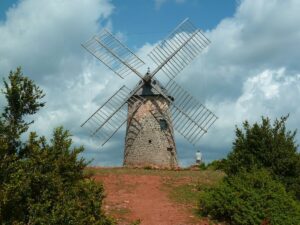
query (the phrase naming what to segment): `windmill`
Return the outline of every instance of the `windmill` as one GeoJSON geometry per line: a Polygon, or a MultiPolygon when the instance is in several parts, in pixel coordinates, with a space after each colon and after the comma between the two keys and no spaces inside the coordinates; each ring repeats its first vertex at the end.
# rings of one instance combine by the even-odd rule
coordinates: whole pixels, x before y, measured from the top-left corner
{"type": "Polygon", "coordinates": [[[174,129],[195,146],[217,118],[216,115],[199,102],[173,80],[210,42],[199,29],[197,29],[188,19],[178,25],[170,35],[156,46],[148,55],[157,67],[152,71],[148,70],[145,75],[138,71],[145,63],[107,30],[103,30],[82,45],[88,51],[103,63],[117,75],[124,79],[127,75],[134,74],[141,79],[132,90],[124,85],[117,91],[81,125],[89,129],[91,136],[100,137],[103,146],[126,122],[126,131],[124,157],[124,166],[145,166],[174,167],[178,166],[176,147],[174,137],[174,129]],[[162,75],[160,81],[156,78],[158,73],[162,75]]]}

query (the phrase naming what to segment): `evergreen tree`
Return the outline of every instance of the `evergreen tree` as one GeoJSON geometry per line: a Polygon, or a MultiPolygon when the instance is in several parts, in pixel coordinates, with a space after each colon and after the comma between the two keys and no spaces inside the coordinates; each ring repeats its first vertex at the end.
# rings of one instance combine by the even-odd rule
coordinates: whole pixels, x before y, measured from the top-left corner
{"type": "Polygon", "coordinates": [[[18,67],[15,72],[11,71],[8,77],[9,81],[4,80],[4,88],[5,89],[1,90],[4,95],[6,99],[7,103],[1,116],[1,135],[8,143],[8,154],[12,154],[17,153],[20,147],[20,135],[27,131],[29,127],[29,125],[33,123],[33,121],[28,122],[25,118],[30,115],[35,114],[45,103],[40,101],[44,96],[43,91],[31,80],[23,75],[20,67],[18,67]]]}

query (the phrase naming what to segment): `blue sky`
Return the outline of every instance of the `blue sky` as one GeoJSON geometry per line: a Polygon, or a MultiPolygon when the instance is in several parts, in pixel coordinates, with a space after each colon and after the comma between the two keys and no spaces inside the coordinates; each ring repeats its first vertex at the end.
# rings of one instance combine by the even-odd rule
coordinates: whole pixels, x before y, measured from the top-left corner
{"type": "Polygon", "coordinates": [[[16,1],[5,0],[1,0],[0,5],[0,19],[1,21],[5,20],[5,16],[6,12],[15,2],[16,1]]]}
{"type": "Polygon", "coordinates": [[[115,29],[123,33],[128,37],[127,41],[128,45],[140,47],[142,45],[146,42],[154,43],[159,39],[164,38],[167,34],[171,32],[174,27],[187,17],[191,19],[191,21],[196,21],[198,26],[200,26],[202,30],[213,29],[223,18],[232,16],[235,12],[236,2],[235,0],[227,0],[223,1],[215,0],[201,0],[179,1],[177,2],[172,0],[162,1],[136,0],[128,1],[117,0],[112,2],[116,7],[115,11],[112,15],[111,19],[115,29]],[[160,6],[158,7],[156,2],[162,2],[160,6]]]}
{"type": "MultiPolygon", "coordinates": [[[[83,156],[89,159],[94,158],[93,165],[122,165],[125,128],[121,129],[116,135],[104,148],[100,148],[97,140],[89,138],[85,130],[80,128],[80,124],[123,84],[132,87],[137,81],[135,77],[130,77],[124,81],[120,79],[84,50],[80,45],[105,26],[119,37],[144,60],[148,63],[147,53],[179,23],[188,16],[194,24],[202,29],[211,42],[208,48],[177,76],[176,82],[186,89],[197,99],[218,115],[219,119],[201,140],[200,148],[206,161],[223,158],[230,151],[234,135],[235,125],[240,126],[244,120],[259,121],[262,115],[272,119],[289,114],[288,129],[299,129],[300,119],[300,107],[298,103],[300,94],[300,67],[299,63],[300,53],[300,0],[223,0],[118,0],[114,1],[104,0],[24,0],[20,1],[0,0],[0,76],[4,77],[12,69],[22,65],[24,73],[41,86],[46,94],[45,100],[47,104],[35,117],[35,122],[32,129],[50,138],[54,127],[62,125],[73,133],[73,140],[76,145],[83,145],[87,148],[83,156]]],[[[175,134],[180,165],[186,166],[194,162],[195,149],[178,134],[175,134]]],[[[0,103],[4,106],[5,100],[0,97],[0,103]]]]}

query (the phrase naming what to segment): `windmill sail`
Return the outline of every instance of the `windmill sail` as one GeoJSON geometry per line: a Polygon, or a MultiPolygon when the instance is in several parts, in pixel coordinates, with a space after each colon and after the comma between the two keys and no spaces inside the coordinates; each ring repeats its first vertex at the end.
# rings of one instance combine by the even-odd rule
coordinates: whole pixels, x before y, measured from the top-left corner
{"type": "Polygon", "coordinates": [[[196,28],[189,20],[190,19],[185,19],[166,39],[158,44],[148,55],[154,62],[157,66],[152,75],[152,77],[161,69],[169,79],[174,79],[178,73],[182,70],[203,50],[210,42],[199,29],[196,28]]]}
{"type": "Polygon", "coordinates": [[[96,136],[101,139],[103,145],[120,129],[122,125],[126,122],[128,114],[128,106],[134,106],[136,110],[145,100],[140,96],[131,96],[129,99],[130,90],[125,86],[123,86],[114,94],[99,108],[81,125],[81,127],[86,126],[90,132],[90,136],[96,136]]]}
{"type": "MultiPolygon", "coordinates": [[[[191,143],[195,145],[217,119],[217,116],[194,98],[186,91],[174,81],[170,80],[164,87],[167,92],[167,98],[169,98],[170,108],[172,116],[172,120],[174,128],[177,131],[183,136],[191,143]]],[[[166,111],[168,108],[166,106],[166,111]]]]}
{"type": "Polygon", "coordinates": [[[101,61],[109,68],[119,76],[123,78],[132,73],[132,72],[136,74],[141,77],[137,69],[144,65],[144,62],[138,57],[128,48],[124,45],[114,36],[108,31],[104,29],[100,33],[96,35],[84,44],[82,46],[88,51],[101,61]]]}

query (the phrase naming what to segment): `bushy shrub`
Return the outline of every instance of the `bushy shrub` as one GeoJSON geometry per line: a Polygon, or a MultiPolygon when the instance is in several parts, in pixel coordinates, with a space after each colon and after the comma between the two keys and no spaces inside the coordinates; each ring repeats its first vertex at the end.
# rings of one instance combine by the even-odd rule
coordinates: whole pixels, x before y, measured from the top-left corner
{"type": "Polygon", "coordinates": [[[266,170],[256,170],[249,172],[242,172],[225,178],[219,185],[204,192],[201,197],[200,204],[201,213],[206,216],[210,216],[211,218],[226,222],[233,225],[254,225],[261,224],[284,225],[299,225],[300,217],[300,206],[298,202],[294,200],[292,196],[285,191],[285,187],[280,182],[273,180],[271,175],[266,170]]]}
{"type": "Polygon", "coordinates": [[[254,168],[264,168],[269,170],[274,179],[280,180],[285,186],[287,190],[294,193],[300,201],[300,155],[297,151],[298,146],[295,142],[295,138],[296,132],[287,131],[285,124],[288,117],[282,117],[279,121],[277,118],[272,126],[269,118],[262,118],[261,124],[257,123],[251,125],[246,121],[243,125],[242,129],[236,128],[236,138],[233,144],[233,149],[228,156],[225,168],[225,172],[229,175],[233,175],[244,170],[250,171],[254,168]]]}
{"type": "Polygon", "coordinates": [[[0,224],[6,225],[15,224],[23,225],[28,224],[33,225],[44,224],[48,225],[65,224],[76,224],[80,225],[85,224],[108,225],[113,223],[103,214],[101,207],[104,195],[102,186],[95,183],[91,180],[85,178],[83,172],[86,162],[78,157],[80,153],[84,150],[83,147],[72,147],[72,141],[70,133],[61,127],[55,129],[52,139],[48,143],[45,137],[39,137],[36,133],[32,132],[26,142],[21,141],[20,136],[26,132],[29,126],[34,121],[28,122],[28,116],[37,112],[44,104],[39,101],[44,96],[41,90],[30,80],[22,75],[21,70],[18,68],[16,72],[11,72],[9,76],[9,82],[5,82],[5,88],[3,92],[8,103],[0,117],[0,224]]]}
{"type": "Polygon", "coordinates": [[[226,165],[227,161],[226,159],[223,159],[219,160],[215,160],[211,162],[207,165],[207,168],[214,170],[225,170],[226,165]]]}
{"type": "Polygon", "coordinates": [[[84,161],[77,159],[79,153],[83,152],[83,148],[71,148],[72,143],[69,132],[64,130],[60,127],[55,130],[50,144],[46,143],[44,137],[38,138],[35,133],[31,133],[29,140],[24,145],[23,157],[12,161],[7,168],[9,172],[4,183],[0,190],[2,198],[0,201],[0,221],[4,224],[22,223],[27,224],[111,224],[102,213],[101,208],[103,197],[103,187],[94,183],[92,180],[85,179],[83,173],[83,169],[86,165],[84,161]]]}

